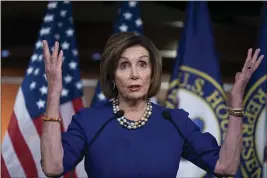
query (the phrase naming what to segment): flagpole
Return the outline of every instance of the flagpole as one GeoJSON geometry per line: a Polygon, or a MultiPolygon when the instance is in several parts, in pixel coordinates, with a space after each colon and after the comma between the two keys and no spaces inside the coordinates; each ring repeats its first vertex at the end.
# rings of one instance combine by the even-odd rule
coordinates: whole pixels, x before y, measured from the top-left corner
{"type": "MultiPolygon", "coordinates": [[[[265,138],[265,140],[263,141],[265,141],[263,153],[263,176],[264,178],[267,177],[267,138],[265,138]]],[[[262,17],[264,20],[265,17],[265,21],[263,20],[265,22],[262,22],[266,24],[267,12],[267,4],[265,1],[261,13],[263,17],[262,17]]],[[[265,106],[265,125],[264,123],[265,127],[264,130],[265,132],[264,134],[266,137],[267,133],[267,102],[266,100],[265,106]]],[[[267,79],[267,73],[265,73],[266,77],[266,81],[267,79]]],[[[265,90],[266,94],[266,98],[267,100],[267,93],[265,90]]],[[[265,26],[265,32],[266,30],[266,25],[265,26]]],[[[267,51],[266,51],[265,51],[265,55],[266,53],[267,51]]],[[[266,50],[266,47],[265,45],[265,49],[266,50]]],[[[265,59],[264,59],[265,61],[267,60],[265,59]]],[[[267,72],[266,69],[265,72],[267,72]]],[[[266,85],[265,87],[267,87],[266,85]]],[[[265,57],[266,59],[266,56],[265,57]]]]}
{"type": "MultiPolygon", "coordinates": [[[[267,177],[267,137],[265,140],[263,155],[263,177],[267,177]]],[[[266,102],[266,106],[265,119],[265,135],[267,135],[267,104],[266,102]]],[[[267,99],[267,95],[266,93],[266,97],[267,99]]]]}

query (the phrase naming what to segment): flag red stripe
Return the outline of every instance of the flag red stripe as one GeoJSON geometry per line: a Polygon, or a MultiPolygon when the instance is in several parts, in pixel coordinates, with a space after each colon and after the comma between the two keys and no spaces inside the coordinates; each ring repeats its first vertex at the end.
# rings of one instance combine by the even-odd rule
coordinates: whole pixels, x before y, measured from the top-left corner
{"type": "Polygon", "coordinates": [[[81,98],[77,98],[73,100],[72,101],[74,109],[75,113],[76,112],[83,108],[83,106],[84,108],[83,103],[81,98]]]}
{"type": "Polygon", "coordinates": [[[8,132],[15,151],[22,166],[27,177],[30,178],[34,177],[38,177],[38,175],[36,167],[32,154],[25,141],[19,128],[19,126],[17,120],[17,119],[14,113],[12,113],[12,114],[8,128],[8,132]]]}
{"type": "Polygon", "coordinates": [[[9,178],[12,176],[10,176],[5,163],[2,156],[1,157],[1,177],[4,178],[9,178]]]}
{"type": "Polygon", "coordinates": [[[77,178],[75,171],[75,169],[74,169],[70,171],[64,175],[64,178],[77,178]]]}
{"type": "MultiPolygon", "coordinates": [[[[61,132],[64,132],[64,123],[62,121],[60,124],[61,128],[61,132]]],[[[59,117],[62,118],[61,112],[60,114],[59,112],[59,117]]]]}

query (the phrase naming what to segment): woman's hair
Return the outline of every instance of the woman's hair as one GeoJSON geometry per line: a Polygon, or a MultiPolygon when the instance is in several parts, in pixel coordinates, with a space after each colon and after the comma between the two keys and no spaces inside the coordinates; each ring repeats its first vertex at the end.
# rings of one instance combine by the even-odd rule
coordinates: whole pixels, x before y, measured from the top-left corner
{"type": "Polygon", "coordinates": [[[102,90],[105,96],[109,99],[111,99],[117,96],[117,89],[114,90],[114,84],[115,72],[117,68],[118,62],[124,50],[128,48],[136,45],[140,45],[146,49],[149,53],[150,61],[152,65],[151,83],[147,95],[149,98],[156,95],[159,92],[161,84],[162,60],[158,50],[151,40],[144,36],[136,34],[132,32],[124,32],[120,33],[117,33],[111,36],[108,40],[105,46],[102,54],[102,58],[100,64],[100,70],[101,76],[100,81],[102,90]]]}

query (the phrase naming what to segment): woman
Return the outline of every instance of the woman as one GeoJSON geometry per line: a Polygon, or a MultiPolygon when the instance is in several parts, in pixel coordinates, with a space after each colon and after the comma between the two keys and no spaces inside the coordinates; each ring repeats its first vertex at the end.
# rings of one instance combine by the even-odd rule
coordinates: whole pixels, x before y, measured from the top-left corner
{"type": "Polygon", "coordinates": [[[223,145],[219,147],[213,135],[206,133],[201,133],[198,127],[188,117],[188,113],[181,109],[168,109],[151,103],[148,99],[159,92],[161,82],[160,78],[162,63],[158,50],[149,39],[143,36],[137,36],[133,33],[126,32],[113,35],[107,42],[101,61],[101,83],[105,96],[113,100],[104,105],[83,109],[74,115],[67,131],[61,135],[59,112],[59,102],[62,85],[61,65],[63,55],[62,51],[58,54],[58,43],[55,43],[55,48],[51,57],[47,43],[43,43],[46,71],[48,82],[48,103],[43,125],[43,131],[41,141],[42,164],[43,170],[47,176],[60,176],[71,170],[85,157],[85,167],[88,177],[114,177],[118,178],[123,177],[176,177],[181,157],[190,161],[206,171],[219,175],[234,175],[239,165],[242,139],[242,99],[245,88],[253,72],[258,68],[263,56],[258,57],[259,51],[258,48],[252,57],[252,49],[248,50],[247,58],[242,71],[236,75],[235,83],[231,92],[232,99],[228,106],[230,115],[228,129],[223,145]]]}

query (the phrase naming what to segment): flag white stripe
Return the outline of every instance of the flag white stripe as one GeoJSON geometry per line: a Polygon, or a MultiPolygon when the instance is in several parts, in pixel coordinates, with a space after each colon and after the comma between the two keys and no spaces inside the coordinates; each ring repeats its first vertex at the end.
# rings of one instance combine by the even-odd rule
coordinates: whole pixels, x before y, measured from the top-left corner
{"type": "Polygon", "coordinates": [[[18,123],[19,128],[23,136],[28,147],[31,152],[37,169],[38,175],[40,177],[46,177],[42,170],[42,168],[40,162],[41,158],[40,147],[40,138],[35,126],[30,116],[26,107],[26,106],[23,93],[21,88],[20,86],[17,96],[16,101],[14,107],[14,112],[16,116],[18,123]]]}
{"type": "Polygon", "coordinates": [[[60,113],[63,120],[64,128],[65,132],[66,131],[71,121],[73,114],[75,114],[75,113],[72,102],[71,101],[60,105],[60,113]]]}
{"type": "Polygon", "coordinates": [[[156,97],[151,97],[150,100],[152,103],[157,104],[158,104],[157,99],[156,97]]]}
{"type": "MultiPolygon", "coordinates": [[[[81,178],[88,177],[88,176],[85,170],[84,165],[84,158],[76,167],[76,172],[77,178],[81,178]]],[[[82,99],[82,103],[84,107],[85,105],[85,98],[83,95],[82,99]]]]}
{"type": "Polygon", "coordinates": [[[84,158],[76,167],[76,174],[78,178],[81,178],[88,177],[84,167],[84,158]]]}
{"type": "Polygon", "coordinates": [[[22,165],[21,167],[20,161],[19,161],[15,151],[13,147],[13,145],[10,139],[9,134],[7,131],[6,133],[3,140],[2,149],[2,153],[3,159],[4,161],[10,176],[13,177],[26,177],[26,175],[24,171],[22,165]]]}

